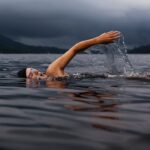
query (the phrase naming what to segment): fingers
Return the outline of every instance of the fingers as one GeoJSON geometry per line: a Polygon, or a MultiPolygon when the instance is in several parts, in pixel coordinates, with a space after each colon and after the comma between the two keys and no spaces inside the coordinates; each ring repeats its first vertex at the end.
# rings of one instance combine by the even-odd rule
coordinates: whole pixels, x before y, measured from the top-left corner
{"type": "Polygon", "coordinates": [[[114,31],[109,33],[109,38],[113,39],[114,40],[119,39],[121,37],[121,33],[118,31],[114,31]]]}
{"type": "Polygon", "coordinates": [[[115,40],[117,40],[121,37],[119,36],[117,36],[113,38],[113,42],[115,40]]]}
{"type": "Polygon", "coordinates": [[[105,33],[109,35],[107,36],[114,37],[119,36],[120,38],[121,34],[119,31],[111,31],[109,32],[105,33]]]}
{"type": "Polygon", "coordinates": [[[114,38],[119,37],[117,38],[121,37],[121,33],[118,31],[111,31],[109,32],[103,33],[102,35],[106,36],[108,38],[114,38]]]}
{"type": "Polygon", "coordinates": [[[119,39],[121,37],[120,32],[116,31],[117,32],[112,32],[108,34],[109,43],[113,43],[114,41],[119,39]]]}
{"type": "Polygon", "coordinates": [[[97,40],[98,39],[97,41],[103,43],[108,43],[106,44],[110,43],[114,43],[113,42],[121,37],[121,32],[117,31],[112,31],[104,33],[99,36],[98,36],[97,40]]]}
{"type": "Polygon", "coordinates": [[[120,32],[118,31],[111,31],[106,33],[113,34],[120,34],[120,32]]]}

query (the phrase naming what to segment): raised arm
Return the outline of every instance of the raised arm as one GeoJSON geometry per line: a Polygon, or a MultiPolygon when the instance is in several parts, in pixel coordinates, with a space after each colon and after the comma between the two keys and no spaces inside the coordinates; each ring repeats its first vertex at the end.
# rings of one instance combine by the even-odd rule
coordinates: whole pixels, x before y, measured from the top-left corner
{"type": "Polygon", "coordinates": [[[88,48],[94,45],[101,44],[105,44],[112,43],[112,42],[120,37],[120,32],[116,31],[112,31],[110,32],[104,33],[98,36],[88,40],[82,41],[76,44],[68,50],[68,51],[58,58],[48,66],[48,70],[47,68],[46,73],[47,75],[58,76],[63,76],[67,75],[64,71],[65,68],[75,55],[79,52],[83,51],[88,48]]]}

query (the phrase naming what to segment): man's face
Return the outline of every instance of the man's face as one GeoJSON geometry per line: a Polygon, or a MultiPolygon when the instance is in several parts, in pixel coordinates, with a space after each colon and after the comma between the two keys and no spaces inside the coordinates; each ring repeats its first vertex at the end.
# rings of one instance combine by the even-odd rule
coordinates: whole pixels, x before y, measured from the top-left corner
{"type": "Polygon", "coordinates": [[[43,73],[36,69],[32,68],[27,68],[26,71],[26,77],[32,79],[39,78],[37,77],[42,77],[43,75],[43,73]]]}

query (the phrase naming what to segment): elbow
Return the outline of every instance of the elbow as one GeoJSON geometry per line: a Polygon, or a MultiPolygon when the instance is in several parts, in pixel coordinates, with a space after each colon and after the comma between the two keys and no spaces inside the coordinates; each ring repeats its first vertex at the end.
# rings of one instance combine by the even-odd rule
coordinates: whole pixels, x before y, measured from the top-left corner
{"type": "Polygon", "coordinates": [[[82,51],[86,48],[86,43],[83,41],[82,41],[78,43],[73,46],[73,53],[75,54],[82,51]]]}

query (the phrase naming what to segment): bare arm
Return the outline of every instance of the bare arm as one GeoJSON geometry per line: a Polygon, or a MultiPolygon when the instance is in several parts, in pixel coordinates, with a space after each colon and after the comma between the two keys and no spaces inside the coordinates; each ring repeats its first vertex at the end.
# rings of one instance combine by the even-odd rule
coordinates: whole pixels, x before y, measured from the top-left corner
{"type": "Polygon", "coordinates": [[[116,31],[111,31],[113,32],[109,32],[101,34],[101,35],[94,38],[88,40],[82,41],[76,44],[71,48],[64,54],[58,58],[48,66],[48,68],[46,72],[47,75],[58,76],[64,76],[67,74],[64,71],[65,68],[75,55],[79,52],[83,51],[88,48],[94,45],[106,43],[112,43],[112,42],[120,37],[120,33],[116,31]]]}

